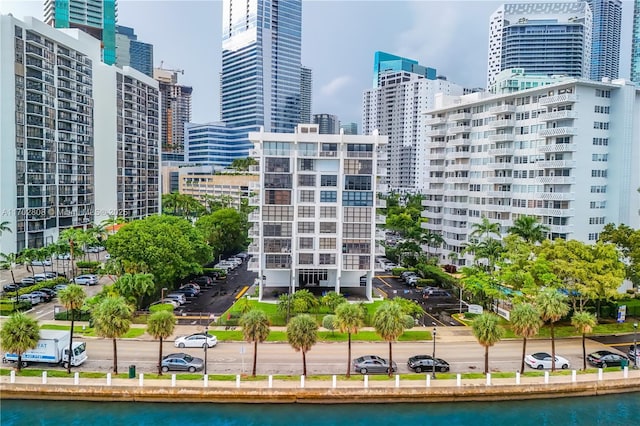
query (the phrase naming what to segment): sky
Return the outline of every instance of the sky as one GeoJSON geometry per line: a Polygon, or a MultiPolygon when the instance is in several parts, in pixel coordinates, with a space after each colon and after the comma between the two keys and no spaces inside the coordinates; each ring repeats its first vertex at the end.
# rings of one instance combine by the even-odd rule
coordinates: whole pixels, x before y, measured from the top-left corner
{"type": "MultiPolygon", "coordinates": [[[[374,52],[380,50],[417,60],[422,65],[432,67],[449,80],[466,87],[485,87],[486,77],[489,17],[504,2],[484,0],[403,1],[399,0],[303,0],[303,21],[302,64],[313,69],[313,95],[312,113],[336,114],[342,122],[361,121],[362,92],[372,86],[374,52]]],[[[185,71],[179,77],[179,84],[193,86],[193,122],[204,123],[219,120],[219,75],[221,68],[222,0],[118,0],[118,24],[134,28],[139,40],[154,44],[154,66],[185,71]]],[[[633,0],[623,0],[623,24],[621,46],[620,77],[629,78],[633,0]]],[[[16,17],[33,16],[41,20],[43,0],[0,0],[0,14],[12,13],[16,17]]]]}

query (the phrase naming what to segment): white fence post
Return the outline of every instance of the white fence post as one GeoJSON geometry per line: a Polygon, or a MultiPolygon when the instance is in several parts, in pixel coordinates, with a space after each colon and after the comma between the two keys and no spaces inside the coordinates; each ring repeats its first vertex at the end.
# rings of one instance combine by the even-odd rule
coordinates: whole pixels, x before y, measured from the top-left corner
{"type": "Polygon", "coordinates": [[[516,385],[520,385],[521,383],[521,375],[520,371],[517,371],[516,374],[516,385]]]}
{"type": "Polygon", "coordinates": [[[461,374],[459,373],[457,374],[456,383],[459,388],[461,385],[461,374]]]}
{"type": "Polygon", "coordinates": [[[42,373],[42,384],[46,384],[47,382],[47,373],[48,372],[44,371],[42,373]]]}
{"type": "Polygon", "coordinates": [[[270,375],[268,377],[268,387],[271,388],[273,387],[273,377],[274,376],[270,375]]]}
{"type": "Polygon", "coordinates": [[[107,380],[107,386],[111,386],[112,376],[111,378],[111,373],[107,373],[106,382],[107,380]]]}
{"type": "Polygon", "coordinates": [[[572,375],[571,379],[572,383],[575,383],[577,380],[577,374],[576,370],[572,370],[572,375]]]}
{"type": "Polygon", "coordinates": [[[15,374],[15,370],[11,370],[10,375],[10,383],[15,383],[15,379],[16,375],[15,374]]]}
{"type": "Polygon", "coordinates": [[[240,374],[236,375],[236,388],[239,388],[240,386],[240,375],[238,375],[240,374]]]}
{"type": "Polygon", "coordinates": [[[171,386],[174,387],[176,386],[176,374],[172,374],[171,379],[171,386]]]}
{"type": "Polygon", "coordinates": [[[139,376],[139,386],[142,387],[143,387],[144,383],[144,373],[140,373],[139,376]]]}
{"type": "Polygon", "coordinates": [[[623,373],[623,378],[627,379],[628,377],[628,366],[624,366],[623,373]]]}
{"type": "Polygon", "coordinates": [[[395,377],[395,386],[396,388],[400,387],[400,377],[401,376],[397,375],[395,377]]]}
{"type": "Polygon", "coordinates": [[[207,374],[205,375],[204,376],[204,387],[208,387],[208,374],[207,374]]]}
{"type": "Polygon", "coordinates": [[[366,374],[364,377],[364,387],[365,389],[368,388],[368,377],[366,374]]]}
{"type": "Polygon", "coordinates": [[[604,369],[600,368],[598,370],[598,380],[601,381],[603,380],[603,370],[604,369]]]}
{"type": "Polygon", "coordinates": [[[306,376],[302,375],[300,377],[300,387],[303,388],[305,387],[305,377],[306,376]]]}
{"type": "Polygon", "coordinates": [[[426,374],[426,387],[428,387],[428,389],[431,385],[431,376],[428,374],[426,374]]]}
{"type": "Polygon", "coordinates": [[[336,375],[333,375],[332,378],[332,388],[334,388],[334,390],[337,386],[337,379],[336,375]]]}
{"type": "Polygon", "coordinates": [[[486,378],[486,385],[489,386],[491,385],[491,373],[487,373],[486,378]]]}
{"type": "Polygon", "coordinates": [[[74,385],[78,385],[79,383],[79,372],[75,372],[74,375],[74,385]]]}
{"type": "Polygon", "coordinates": [[[550,372],[546,371],[544,373],[544,383],[547,384],[549,383],[549,373],[550,372]]]}

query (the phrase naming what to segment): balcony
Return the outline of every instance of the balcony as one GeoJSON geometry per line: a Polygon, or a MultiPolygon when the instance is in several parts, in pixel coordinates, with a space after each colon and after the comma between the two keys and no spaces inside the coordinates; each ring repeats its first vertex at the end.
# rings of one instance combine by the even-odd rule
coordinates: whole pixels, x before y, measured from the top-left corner
{"type": "Polygon", "coordinates": [[[432,117],[424,120],[424,124],[430,126],[444,124],[448,121],[445,117],[432,117]]]}
{"type": "Polygon", "coordinates": [[[260,259],[257,257],[252,257],[249,261],[247,265],[247,270],[253,272],[260,272],[260,259]]]}
{"type": "Polygon", "coordinates": [[[494,162],[486,164],[488,165],[486,166],[493,169],[504,170],[512,170],[513,168],[513,163],[509,162],[494,162]]]}
{"type": "Polygon", "coordinates": [[[430,140],[432,141],[427,141],[427,144],[428,148],[442,148],[446,147],[446,142],[442,140],[443,141],[436,141],[430,140]]]}
{"type": "Polygon", "coordinates": [[[426,132],[426,136],[429,137],[444,137],[446,134],[446,129],[442,128],[436,128],[438,129],[433,129],[426,132]]]}
{"type": "Polygon", "coordinates": [[[536,196],[537,198],[542,200],[559,201],[570,201],[575,199],[575,194],[571,192],[546,192],[542,193],[537,193],[536,196]]]}
{"type": "Polygon", "coordinates": [[[514,127],[515,123],[515,120],[511,119],[499,119],[501,120],[496,120],[489,123],[489,127],[494,129],[505,128],[509,128],[514,127]]]}
{"type": "Polygon", "coordinates": [[[452,152],[446,153],[446,158],[449,159],[456,159],[467,158],[471,155],[469,151],[456,151],[452,152]]]}
{"type": "Polygon", "coordinates": [[[449,115],[448,117],[449,121],[468,120],[472,119],[472,114],[468,112],[462,112],[460,113],[454,113],[449,115]]]}
{"type": "Polygon", "coordinates": [[[543,208],[538,208],[534,209],[528,209],[529,214],[540,216],[566,217],[571,217],[575,216],[575,209],[565,209],[543,208]]]}
{"type": "Polygon", "coordinates": [[[489,141],[492,142],[506,142],[513,141],[514,137],[513,133],[499,133],[497,134],[493,134],[488,136],[489,141]]]}
{"type": "Polygon", "coordinates": [[[449,171],[465,171],[469,170],[470,166],[471,165],[467,162],[468,163],[457,163],[446,166],[446,170],[449,171]]]}
{"type": "Polygon", "coordinates": [[[510,176],[508,177],[498,177],[494,176],[492,177],[488,177],[487,180],[490,183],[499,184],[512,183],[513,179],[514,178],[510,176]]]}
{"type": "Polygon", "coordinates": [[[376,199],[376,208],[385,208],[387,207],[386,202],[386,200],[382,199],[376,199]]]}
{"type": "Polygon", "coordinates": [[[376,215],[376,224],[382,224],[382,225],[386,224],[386,216],[384,215],[376,215]]]}
{"type": "Polygon", "coordinates": [[[490,108],[488,112],[491,114],[495,115],[507,113],[511,113],[515,112],[515,107],[514,105],[510,105],[504,104],[506,105],[501,105],[493,107],[490,108]]]}
{"type": "Polygon", "coordinates": [[[471,144],[471,139],[467,138],[457,137],[448,140],[448,144],[451,146],[467,146],[471,144]]]}
{"type": "Polygon", "coordinates": [[[377,192],[382,193],[387,193],[389,189],[389,188],[388,184],[376,184],[376,188],[377,192]]]}
{"type": "Polygon", "coordinates": [[[248,246],[247,253],[252,254],[258,254],[260,253],[260,249],[258,244],[251,244],[248,246]]]}
{"type": "Polygon", "coordinates": [[[260,220],[260,216],[261,216],[259,211],[255,211],[251,213],[250,213],[248,217],[248,221],[251,222],[259,222],[260,220]]]}
{"type": "Polygon", "coordinates": [[[443,216],[443,212],[441,211],[429,211],[425,210],[421,212],[421,217],[432,219],[441,219],[443,216]]]}
{"type": "Polygon", "coordinates": [[[251,206],[260,206],[260,197],[256,196],[252,197],[249,197],[248,204],[251,206]]]}
{"type": "Polygon", "coordinates": [[[565,143],[556,144],[555,142],[550,144],[544,145],[538,147],[538,151],[543,153],[554,152],[575,152],[577,148],[577,145],[572,143],[569,144],[565,143]]]}
{"type": "Polygon", "coordinates": [[[574,127],[556,127],[554,128],[550,128],[538,130],[538,135],[541,137],[549,137],[566,136],[575,135],[578,133],[578,129],[574,127]]]}
{"type": "Polygon", "coordinates": [[[555,111],[546,113],[538,114],[538,121],[551,121],[567,119],[573,119],[577,118],[576,112],[571,110],[565,110],[561,111],[555,111]]]}
{"type": "Polygon", "coordinates": [[[551,184],[564,185],[575,184],[575,177],[567,176],[542,176],[536,178],[536,181],[541,184],[551,184]]]}
{"type": "Polygon", "coordinates": [[[377,152],[377,160],[382,161],[387,161],[388,159],[388,153],[385,151],[381,151],[377,152]]]}
{"type": "Polygon", "coordinates": [[[514,151],[514,147],[502,147],[504,148],[499,148],[491,149],[488,151],[488,155],[492,156],[513,155],[514,151]]]}
{"type": "Polygon", "coordinates": [[[466,133],[471,132],[471,126],[467,125],[459,125],[457,126],[451,127],[447,129],[447,134],[455,134],[466,133]]]}
{"type": "Polygon", "coordinates": [[[578,98],[576,94],[569,93],[555,96],[550,96],[537,99],[540,106],[548,106],[566,103],[570,103],[577,102],[578,98]]]}
{"type": "Polygon", "coordinates": [[[539,161],[535,164],[540,168],[547,168],[551,169],[564,168],[576,168],[576,161],[570,160],[550,160],[546,161],[539,161]]]}

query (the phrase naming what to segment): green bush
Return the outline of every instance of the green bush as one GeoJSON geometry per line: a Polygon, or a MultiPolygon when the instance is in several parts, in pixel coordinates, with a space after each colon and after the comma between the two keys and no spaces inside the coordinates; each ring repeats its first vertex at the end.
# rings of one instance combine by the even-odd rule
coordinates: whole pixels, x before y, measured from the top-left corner
{"type": "Polygon", "coordinates": [[[161,311],[168,311],[173,312],[174,308],[173,304],[167,303],[165,304],[160,304],[154,305],[149,307],[149,313],[153,313],[161,311]]]}
{"type": "MultiPolygon", "coordinates": [[[[75,321],[91,321],[91,315],[89,311],[79,311],[81,312],[76,312],[75,317],[75,321]]],[[[71,312],[67,311],[61,311],[54,314],[54,319],[58,320],[71,321],[71,312]]]]}
{"type": "Polygon", "coordinates": [[[403,318],[404,328],[406,329],[410,329],[414,327],[415,323],[415,319],[410,315],[404,315],[403,318]]]}
{"type": "Polygon", "coordinates": [[[457,281],[455,278],[449,275],[440,268],[440,267],[427,264],[419,264],[416,268],[421,276],[426,279],[430,279],[434,280],[437,285],[444,288],[452,288],[457,281]]]}
{"type": "Polygon", "coordinates": [[[15,304],[13,300],[3,299],[0,302],[0,315],[6,316],[11,314],[17,311],[22,311],[30,309],[32,306],[31,302],[27,301],[20,301],[15,304]]]}
{"type": "Polygon", "coordinates": [[[402,272],[409,270],[409,269],[401,267],[396,267],[398,268],[393,268],[391,272],[393,276],[400,276],[402,272]]]}
{"type": "Polygon", "coordinates": [[[417,287],[423,287],[432,286],[437,283],[436,282],[434,279],[429,278],[426,278],[422,279],[418,279],[417,283],[417,287]]]}

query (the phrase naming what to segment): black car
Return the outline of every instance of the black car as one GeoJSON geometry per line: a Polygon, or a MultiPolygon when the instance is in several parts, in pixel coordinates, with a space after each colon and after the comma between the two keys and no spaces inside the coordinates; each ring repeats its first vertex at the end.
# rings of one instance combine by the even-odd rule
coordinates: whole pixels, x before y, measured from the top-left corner
{"type": "Polygon", "coordinates": [[[7,284],[3,286],[3,290],[7,292],[14,292],[16,291],[21,287],[17,284],[7,284]]]}
{"type": "Polygon", "coordinates": [[[606,368],[612,366],[620,366],[624,363],[628,366],[628,358],[622,355],[609,351],[605,350],[601,350],[590,354],[587,357],[587,361],[592,365],[599,368],[606,368]]]}
{"type": "Polygon", "coordinates": [[[410,369],[417,373],[420,373],[424,371],[433,371],[435,365],[435,371],[446,372],[450,370],[450,364],[444,360],[439,358],[435,358],[435,363],[433,357],[429,355],[417,355],[409,358],[407,364],[410,369]]]}
{"type": "Polygon", "coordinates": [[[187,297],[195,297],[199,294],[195,288],[191,287],[182,287],[180,288],[172,291],[175,293],[181,293],[185,295],[187,297]]]}
{"type": "Polygon", "coordinates": [[[190,281],[197,284],[201,286],[209,286],[213,285],[213,280],[211,277],[207,276],[200,276],[190,280],[190,281]]]}

